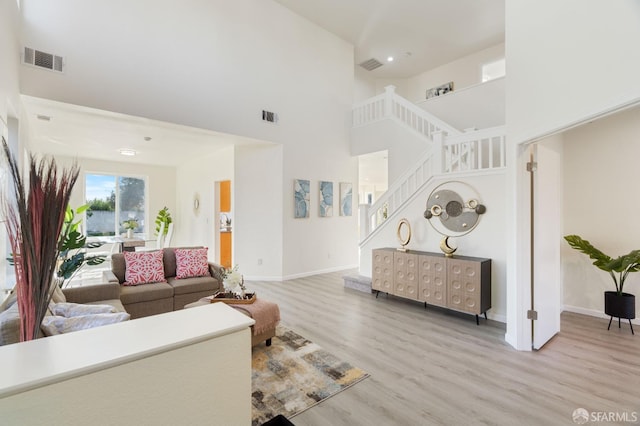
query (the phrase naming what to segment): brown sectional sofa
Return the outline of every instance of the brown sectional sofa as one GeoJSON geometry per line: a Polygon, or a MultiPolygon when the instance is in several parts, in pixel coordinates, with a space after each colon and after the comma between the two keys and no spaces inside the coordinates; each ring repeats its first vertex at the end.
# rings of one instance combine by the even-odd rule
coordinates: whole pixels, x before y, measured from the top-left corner
{"type": "MultiPolygon", "coordinates": [[[[167,283],[154,283],[131,286],[120,285],[120,299],[126,311],[130,314],[132,319],[183,309],[185,305],[196,301],[206,296],[211,295],[222,288],[222,283],[215,277],[220,275],[221,266],[213,263],[209,263],[210,276],[181,279],[176,279],[176,268],[175,247],[162,249],[163,254],[164,273],[167,283]]],[[[114,253],[111,260],[112,270],[104,272],[104,282],[122,284],[125,280],[125,262],[123,253],[114,253]]]]}

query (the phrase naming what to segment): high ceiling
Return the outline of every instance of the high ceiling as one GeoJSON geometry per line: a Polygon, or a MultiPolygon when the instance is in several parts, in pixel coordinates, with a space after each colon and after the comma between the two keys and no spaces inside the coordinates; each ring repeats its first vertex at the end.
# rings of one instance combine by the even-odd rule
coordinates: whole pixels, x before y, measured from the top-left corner
{"type": "MultiPolygon", "coordinates": [[[[371,78],[406,78],[504,41],[504,0],[305,0],[274,0],[355,46],[355,65],[373,57],[385,64],[370,72],[371,78]],[[387,56],[394,56],[394,62],[386,62],[387,56]]],[[[208,151],[241,142],[241,138],[235,138],[208,131],[35,98],[24,96],[24,106],[30,121],[32,149],[56,155],[67,155],[110,160],[174,166],[183,162],[187,155],[198,147],[206,146],[208,151]],[[123,157],[118,151],[122,148],[135,149],[140,155],[134,157],[123,157]],[[50,121],[37,119],[37,115],[50,117],[50,121]],[[176,140],[180,140],[180,149],[176,149],[176,140]]],[[[76,36],[64,33],[65,38],[76,36]]]]}
{"type": "Polygon", "coordinates": [[[504,42],[505,30],[505,0],[303,0],[274,0],[355,46],[355,64],[374,58],[385,64],[370,73],[374,78],[408,78],[478,51],[504,42]],[[389,55],[394,58],[393,62],[386,62],[389,55]]]}

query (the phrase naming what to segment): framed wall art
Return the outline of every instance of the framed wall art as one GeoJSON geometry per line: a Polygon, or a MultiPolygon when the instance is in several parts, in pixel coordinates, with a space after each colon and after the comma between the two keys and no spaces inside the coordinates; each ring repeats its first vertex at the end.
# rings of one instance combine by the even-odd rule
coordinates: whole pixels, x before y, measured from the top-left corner
{"type": "Polygon", "coordinates": [[[454,87],[454,85],[453,81],[446,83],[439,86],[428,89],[427,88],[426,95],[426,99],[428,99],[446,94],[447,93],[453,91],[454,87]]]}
{"type": "Polygon", "coordinates": [[[340,182],[340,216],[352,216],[352,183],[340,182]]]}
{"type": "Polygon", "coordinates": [[[310,200],[310,181],[302,179],[294,179],[294,218],[309,218],[310,200]]]}
{"type": "Polygon", "coordinates": [[[331,217],[333,214],[333,182],[325,181],[319,181],[319,217],[331,217]]]}

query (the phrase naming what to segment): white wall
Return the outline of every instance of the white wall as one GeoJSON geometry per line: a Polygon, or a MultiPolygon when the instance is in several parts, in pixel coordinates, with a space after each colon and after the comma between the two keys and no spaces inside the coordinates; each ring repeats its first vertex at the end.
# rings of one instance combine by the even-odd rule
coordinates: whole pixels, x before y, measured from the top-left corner
{"type": "MultiPolygon", "coordinates": [[[[282,190],[283,198],[284,238],[283,269],[285,277],[291,278],[311,273],[317,273],[356,267],[358,262],[357,194],[358,182],[358,158],[350,156],[348,138],[344,139],[344,146],[339,133],[319,139],[315,145],[303,146],[284,150],[284,176],[282,190]],[[296,178],[310,180],[310,218],[294,218],[294,182],[296,178]],[[330,181],[334,183],[334,205],[332,217],[319,217],[319,181],[330,181]],[[339,216],[339,185],[340,181],[352,183],[353,191],[352,206],[353,216],[339,216]]],[[[326,111],[325,119],[335,115],[337,111],[326,111]]]]}
{"type": "Polygon", "coordinates": [[[503,77],[450,92],[444,96],[439,96],[417,102],[416,105],[447,123],[451,126],[462,131],[469,128],[482,129],[505,125],[505,78],[503,77]]]}
{"type": "MultiPolygon", "coordinates": [[[[77,162],[81,169],[81,173],[72,193],[70,204],[74,208],[84,204],[85,184],[85,173],[103,173],[136,177],[147,177],[147,223],[153,223],[157,214],[164,206],[168,207],[174,219],[178,219],[176,226],[176,233],[182,225],[176,215],[176,171],[173,167],[159,166],[154,166],[139,164],[114,162],[83,158],[78,158],[77,162]]],[[[68,167],[75,159],[61,156],[56,158],[58,164],[68,167]]]]}
{"type": "MultiPolygon", "coordinates": [[[[234,264],[238,264],[247,279],[258,279],[269,280],[281,278],[283,269],[283,254],[284,244],[283,231],[286,218],[292,215],[291,211],[283,211],[284,200],[281,189],[283,185],[283,145],[264,144],[258,145],[237,147],[235,151],[235,166],[232,184],[234,217],[233,240],[233,254],[234,264]]],[[[285,191],[287,197],[291,191],[285,191]]]]}
{"type": "Polygon", "coordinates": [[[436,232],[423,216],[427,198],[436,186],[449,180],[454,180],[464,182],[472,186],[480,196],[480,200],[487,208],[487,212],[480,218],[480,222],[474,230],[465,236],[450,239],[452,245],[458,247],[456,255],[472,256],[492,259],[492,308],[488,313],[489,318],[504,322],[506,318],[506,230],[504,225],[508,212],[505,208],[504,196],[505,174],[499,173],[481,176],[465,177],[460,176],[436,181],[426,187],[415,200],[397,215],[390,217],[384,225],[380,233],[362,247],[360,263],[360,274],[371,277],[371,253],[373,248],[390,247],[399,247],[396,231],[398,221],[402,218],[408,219],[412,229],[412,238],[407,249],[440,253],[439,245],[442,236],[436,232]]]}
{"type": "Polygon", "coordinates": [[[423,156],[434,145],[429,140],[393,119],[385,119],[368,125],[351,129],[351,155],[362,155],[386,150],[388,158],[388,176],[387,180],[389,185],[393,184],[395,180],[416,164],[417,160],[423,156]]]}
{"type": "Polygon", "coordinates": [[[482,83],[482,65],[505,57],[505,44],[501,44],[485,49],[423,73],[408,79],[407,84],[407,94],[403,96],[414,102],[424,100],[426,95],[426,90],[452,81],[454,82],[454,91],[460,89],[477,84],[482,83]]]}
{"type": "Polygon", "coordinates": [[[397,94],[404,97],[408,97],[407,84],[407,79],[399,79],[377,78],[370,72],[365,70],[358,66],[355,66],[355,77],[353,103],[358,103],[372,97],[385,92],[385,87],[391,85],[395,86],[395,90],[397,94]]]}
{"type": "Polygon", "coordinates": [[[192,160],[176,168],[176,218],[177,222],[172,246],[205,246],[209,248],[209,259],[217,262],[218,256],[216,250],[215,231],[219,226],[218,218],[215,212],[216,200],[219,196],[215,189],[215,182],[226,180],[233,180],[234,161],[233,146],[210,153],[204,153],[194,156],[192,160]],[[194,200],[197,195],[199,202],[199,208],[194,210],[194,200]]]}
{"type": "Polygon", "coordinates": [[[19,116],[19,82],[18,71],[20,56],[20,48],[18,36],[19,11],[15,0],[2,0],[0,3],[0,59],[0,99],[0,119],[6,124],[8,115],[15,116],[19,116]]]}
{"type": "MultiPolygon", "coordinates": [[[[20,46],[19,41],[19,28],[20,16],[16,0],[0,0],[0,136],[4,137],[21,165],[22,150],[18,142],[20,123],[15,120],[20,120],[19,75],[20,46]]],[[[3,290],[12,288],[15,283],[13,266],[8,264],[7,259],[10,249],[4,223],[0,227],[0,286],[3,290]]],[[[2,165],[1,169],[4,170],[4,153],[0,156],[2,165]]]]}
{"type": "Polygon", "coordinates": [[[640,85],[637,80],[640,73],[640,55],[635,54],[640,36],[640,4],[634,0],[621,0],[613,2],[604,2],[597,0],[570,0],[559,2],[551,0],[506,2],[506,43],[508,79],[507,84],[507,120],[510,140],[515,143],[525,141],[620,105],[640,98],[640,85]]]}
{"type": "Polygon", "coordinates": [[[380,94],[384,93],[387,86],[394,86],[396,94],[405,98],[411,99],[408,90],[408,79],[392,79],[384,78],[386,79],[377,78],[376,81],[376,94],[380,94]]]}
{"type": "MultiPolygon", "coordinates": [[[[25,42],[39,49],[63,55],[68,60],[64,75],[24,67],[21,74],[23,93],[35,96],[228,133],[283,144],[282,182],[274,190],[283,201],[283,261],[279,276],[302,274],[357,264],[357,218],[333,218],[318,224],[316,199],[312,200],[312,218],[294,221],[292,187],[294,178],[310,179],[315,190],[319,179],[352,182],[357,189],[357,161],[349,157],[349,130],[354,88],[353,47],[347,43],[272,1],[259,0],[162,2],[143,0],[135,2],[99,0],[88,3],[24,1],[24,24],[25,42]],[[262,108],[279,113],[278,125],[261,122],[262,108]],[[80,34],[84,43],[74,42],[80,34]]],[[[234,193],[236,203],[246,194],[234,193]]]]}
{"type": "MultiPolygon", "coordinates": [[[[640,229],[637,225],[640,208],[640,199],[635,193],[640,145],[637,141],[640,130],[640,108],[635,108],[594,122],[564,133],[564,226],[563,235],[574,234],[582,236],[606,254],[615,257],[640,248],[640,229]]],[[[594,267],[587,256],[572,249],[565,242],[562,246],[562,260],[565,309],[601,316],[604,308],[603,291],[615,289],[611,277],[605,272],[594,267]]],[[[625,291],[640,296],[640,274],[628,275],[625,291]]],[[[640,311],[640,297],[638,297],[636,310],[640,311]]]]}
{"type": "Polygon", "coordinates": [[[376,95],[376,82],[374,78],[370,75],[370,72],[363,69],[359,67],[355,67],[354,78],[354,89],[353,104],[358,103],[376,95]]]}

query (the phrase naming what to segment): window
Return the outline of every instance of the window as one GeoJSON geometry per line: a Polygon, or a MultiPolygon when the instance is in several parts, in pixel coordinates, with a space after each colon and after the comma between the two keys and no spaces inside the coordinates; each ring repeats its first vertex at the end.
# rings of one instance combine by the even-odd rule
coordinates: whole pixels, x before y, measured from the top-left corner
{"type": "Polygon", "coordinates": [[[134,233],[142,233],[146,232],[145,223],[145,204],[146,184],[145,179],[136,177],[119,176],[99,174],[86,174],[85,187],[85,199],[91,210],[87,212],[86,225],[86,235],[91,236],[107,236],[120,235],[126,231],[122,223],[127,220],[135,219],[139,225],[134,229],[134,233]]]}
{"type": "Polygon", "coordinates": [[[505,58],[492,62],[488,63],[482,65],[482,82],[484,82],[502,77],[506,75],[506,65],[505,58]]]}

